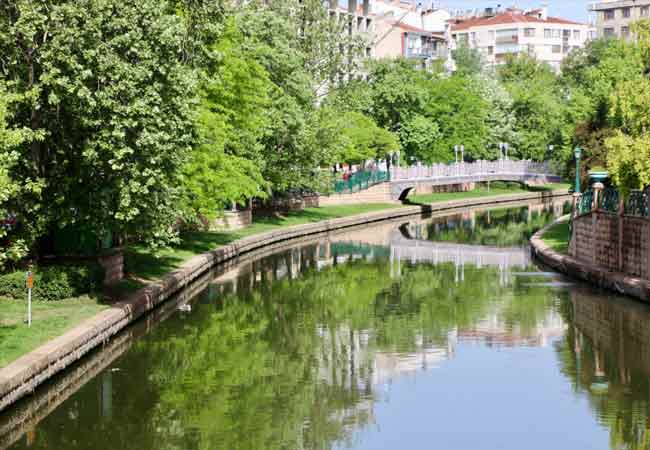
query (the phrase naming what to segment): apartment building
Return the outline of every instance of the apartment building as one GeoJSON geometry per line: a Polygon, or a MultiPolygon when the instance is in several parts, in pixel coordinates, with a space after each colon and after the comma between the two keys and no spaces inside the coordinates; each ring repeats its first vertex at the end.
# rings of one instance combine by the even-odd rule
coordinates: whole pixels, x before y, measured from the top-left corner
{"type": "Polygon", "coordinates": [[[631,24],[640,19],[650,19],[650,0],[604,0],[604,1],[592,4],[589,9],[596,15],[596,28],[598,37],[616,37],[629,39],[632,38],[631,24]]]}
{"type": "Polygon", "coordinates": [[[493,65],[502,63],[507,55],[520,54],[528,54],[558,70],[563,59],[573,50],[581,47],[594,36],[594,31],[589,25],[561,18],[548,16],[547,7],[526,11],[515,8],[500,10],[487,9],[480,14],[472,17],[459,17],[451,20],[451,32],[452,46],[456,47],[464,45],[477,49],[481,52],[487,64],[493,65]]]}
{"type": "Polygon", "coordinates": [[[446,58],[447,52],[447,41],[444,34],[450,15],[447,11],[435,8],[432,3],[426,8],[419,4],[406,3],[399,0],[375,0],[372,5],[375,24],[375,35],[373,55],[376,58],[389,58],[402,57],[418,61],[423,67],[427,67],[432,61],[446,58]]]}

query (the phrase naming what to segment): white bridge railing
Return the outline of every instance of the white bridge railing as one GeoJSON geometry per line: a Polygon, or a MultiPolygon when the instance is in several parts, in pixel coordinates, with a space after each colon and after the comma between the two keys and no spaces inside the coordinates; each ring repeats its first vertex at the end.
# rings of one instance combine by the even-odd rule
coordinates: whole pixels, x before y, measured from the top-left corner
{"type": "Polygon", "coordinates": [[[428,166],[420,164],[408,167],[391,167],[390,181],[417,179],[424,179],[452,177],[466,177],[486,175],[556,175],[549,162],[537,162],[526,160],[508,160],[486,161],[481,160],[470,163],[464,162],[448,164],[435,164],[428,166]]]}

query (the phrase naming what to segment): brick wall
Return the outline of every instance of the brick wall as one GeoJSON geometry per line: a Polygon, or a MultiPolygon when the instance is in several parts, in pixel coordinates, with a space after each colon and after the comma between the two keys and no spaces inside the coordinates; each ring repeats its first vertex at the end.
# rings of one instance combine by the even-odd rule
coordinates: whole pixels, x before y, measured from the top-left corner
{"type": "Polygon", "coordinates": [[[570,252],[572,256],[583,262],[596,265],[614,271],[620,271],[633,276],[650,279],[650,219],[647,218],[619,215],[604,211],[596,210],[574,218],[570,252]]]}

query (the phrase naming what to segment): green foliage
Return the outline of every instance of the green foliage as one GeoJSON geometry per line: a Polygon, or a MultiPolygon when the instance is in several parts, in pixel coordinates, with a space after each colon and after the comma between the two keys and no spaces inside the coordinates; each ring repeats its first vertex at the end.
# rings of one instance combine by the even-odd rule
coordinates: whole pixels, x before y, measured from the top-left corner
{"type": "Polygon", "coordinates": [[[512,154],[521,159],[544,160],[546,156],[548,145],[551,144],[559,147],[563,142],[561,132],[563,124],[564,105],[562,92],[556,76],[548,65],[538,62],[532,57],[525,55],[508,58],[506,64],[499,68],[499,75],[512,99],[512,109],[515,120],[516,140],[513,144],[512,154]]]}
{"type": "MultiPolygon", "coordinates": [[[[39,268],[34,271],[34,287],[32,293],[34,301],[56,301],[78,296],[96,291],[101,287],[104,274],[102,269],[97,265],[62,265],[60,266],[50,266],[39,268]]],[[[0,275],[0,296],[21,299],[26,298],[26,274],[23,270],[0,275]]]]}
{"type": "Polygon", "coordinates": [[[442,149],[437,144],[442,137],[437,123],[432,121],[426,117],[421,115],[416,115],[404,125],[400,131],[400,135],[402,144],[402,148],[408,158],[414,157],[419,160],[427,163],[438,162],[447,162],[449,158],[449,151],[442,149]]]}
{"type": "Polygon", "coordinates": [[[344,153],[338,156],[337,162],[359,163],[366,160],[379,159],[383,159],[389,154],[399,149],[399,144],[396,136],[392,133],[382,128],[379,128],[372,119],[358,112],[349,112],[342,117],[342,121],[339,124],[339,131],[344,142],[344,153]]]}
{"type": "Polygon", "coordinates": [[[150,0],[119,2],[104,0],[89,0],[34,3],[20,0],[0,9],[0,52],[3,56],[2,77],[12,83],[11,88],[22,95],[15,103],[12,124],[15,128],[28,128],[43,138],[18,148],[18,158],[11,172],[12,178],[22,186],[36,182],[42,185],[38,195],[23,199],[21,210],[25,215],[24,222],[41,224],[39,231],[43,234],[55,224],[61,226],[82,223],[102,235],[109,231],[157,240],[169,239],[176,216],[178,176],[194,138],[191,104],[195,93],[195,75],[179,58],[183,50],[184,29],[179,16],[165,10],[166,2],[150,0]]]}
{"type": "Polygon", "coordinates": [[[456,70],[455,74],[463,76],[470,76],[479,74],[481,72],[483,65],[482,57],[478,49],[468,47],[467,45],[460,45],[457,49],[453,51],[453,58],[456,64],[456,70]]]}
{"type": "Polygon", "coordinates": [[[244,38],[235,21],[230,19],[215,51],[222,56],[220,63],[206,71],[200,91],[202,97],[197,121],[199,144],[194,148],[188,161],[183,170],[184,199],[190,218],[197,215],[213,218],[229,203],[245,203],[252,197],[264,197],[268,186],[262,175],[263,166],[261,141],[269,126],[266,110],[270,103],[270,91],[272,87],[268,73],[254,58],[254,53],[248,48],[244,38]]]}

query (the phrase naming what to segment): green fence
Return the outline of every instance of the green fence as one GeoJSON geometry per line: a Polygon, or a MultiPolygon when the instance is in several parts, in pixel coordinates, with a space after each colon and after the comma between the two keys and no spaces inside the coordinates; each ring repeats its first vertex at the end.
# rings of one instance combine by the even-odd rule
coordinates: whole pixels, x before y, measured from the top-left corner
{"type": "Polygon", "coordinates": [[[367,189],[372,186],[389,180],[389,172],[377,170],[375,171],[360,171],[349,175],[347,179],[336,180],[334,183],[334,190],[337,194],[358,192],[367,189]]]}

